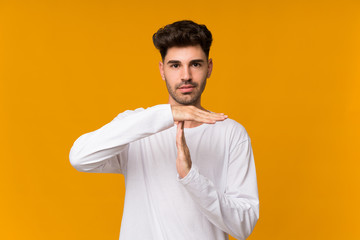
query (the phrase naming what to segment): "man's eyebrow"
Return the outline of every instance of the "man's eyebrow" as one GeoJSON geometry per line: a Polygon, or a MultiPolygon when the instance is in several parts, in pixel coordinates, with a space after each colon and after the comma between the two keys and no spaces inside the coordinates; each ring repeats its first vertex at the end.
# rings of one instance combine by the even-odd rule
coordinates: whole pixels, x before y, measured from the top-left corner
{"type": "Polygon", "coordinates": [[[166,63],[168,64],[172,64],[176,63],[177,64],[182,63],[178,60],[170,60],[166,63]]]}
{"type": "MultiPolygon", "coordinates": [[[[179,64],[182,62],[178,60],[170,60],[166,63],[169,64],[179,64]]],[[[203,63],[205,61],[202,59],[193,59],[195,60],[191,60],[190,63],[195,63],[199,62],[203,63]]]]}
{"type": "Polygon", "coordinates": [[[193,63],[202,62],[203,64],[204,60],[202,59],[193,59],[195,60],[191,60],[190,63],[193,63]]]}

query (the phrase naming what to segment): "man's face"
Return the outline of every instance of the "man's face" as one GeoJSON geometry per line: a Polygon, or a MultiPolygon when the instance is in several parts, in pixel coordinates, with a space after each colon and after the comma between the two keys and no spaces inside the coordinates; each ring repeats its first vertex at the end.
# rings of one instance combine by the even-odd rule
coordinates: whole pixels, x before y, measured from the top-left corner
{"type": "Polygon", "coordinates": [[[212,66],[212,60],[207,58],[199,44],[195,46],[177,47],[172,47],[167,50],[167,53],[163,61],[159,63],[160,71],[162,77],[166,82],[167,87],[169,94],[169,104],[194,105],[200,105],[200,98],[206,84],[206,79],[211,76],[212,66]]]}

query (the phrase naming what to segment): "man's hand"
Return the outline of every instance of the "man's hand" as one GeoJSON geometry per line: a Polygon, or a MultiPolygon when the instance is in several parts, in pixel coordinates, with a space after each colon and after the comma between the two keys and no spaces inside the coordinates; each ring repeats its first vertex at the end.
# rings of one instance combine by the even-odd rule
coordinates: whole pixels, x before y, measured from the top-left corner
{"type": "Polygon", "coordinates": [[[224,120],[228,117],[222,113],[212,113],[198,108],[194,106],[171,106],[173,117],[175,122],[186,121],[194,121],[203,123],[212,124],[216,123],[216,121],[222,121],[224,120]]]}
{"type": "Polygon", "coordinates": [[[184,123],[183,121],[179,121],[178,123],[177,121],[177,129],[176,140],[177,152],[176,167],[180,178],[182,178],[186,176],[190,170],[191,168],[192,163],[189,150],[186,144],[184,133],[184,123]]]}

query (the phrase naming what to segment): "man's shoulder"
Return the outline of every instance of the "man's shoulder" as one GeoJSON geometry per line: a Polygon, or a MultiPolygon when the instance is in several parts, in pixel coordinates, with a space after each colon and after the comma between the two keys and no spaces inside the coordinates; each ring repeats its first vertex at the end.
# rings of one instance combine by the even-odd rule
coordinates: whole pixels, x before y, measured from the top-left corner
{"type": "Polygon", "coordinates": [[[216,123],[214,127],[218,128],[221,131],[228,134],[232,139],[235,139],[240,140],[240,141],[249,139],[249,136],[244,126],[235,120],[233,119],[227,118],[226,120],[219,122],[216,123]]]}
{"type": "Polygon", "coordinates": [[[228,118],[223,121],[221,121],[217,122],[218,126],[218,127],[225,128],[234,129],[236,131],[246,131],[245,127],[241,124],[235,120],[230,118],[228,118]]]}

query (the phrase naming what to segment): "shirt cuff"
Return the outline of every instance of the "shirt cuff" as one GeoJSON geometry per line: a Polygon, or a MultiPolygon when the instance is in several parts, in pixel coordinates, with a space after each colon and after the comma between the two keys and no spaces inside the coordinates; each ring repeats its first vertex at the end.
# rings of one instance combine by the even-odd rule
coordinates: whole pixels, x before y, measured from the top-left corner
{"type": "Polygon", "coordinates": [[[177,180],[183,184],[186,185],[195,179],[198,178],[199,174],[199,172],[197,167],[193,162],[190,170],[186,176],[182,178],[181,179],[178,173],[177,176],[177,180]]]}

